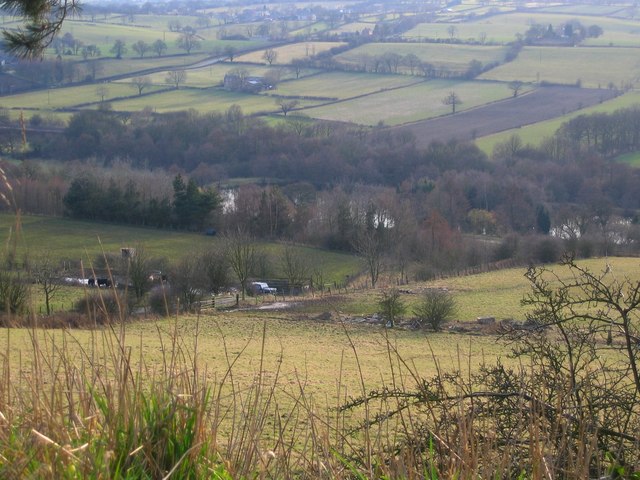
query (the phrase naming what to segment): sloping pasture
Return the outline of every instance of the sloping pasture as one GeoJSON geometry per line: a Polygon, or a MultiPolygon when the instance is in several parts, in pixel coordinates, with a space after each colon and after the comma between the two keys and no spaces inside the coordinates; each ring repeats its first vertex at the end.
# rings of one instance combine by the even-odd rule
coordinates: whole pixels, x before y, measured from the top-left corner
{"type": "Polygon", "coordinates": [[[115,76],[134,74],[141,71],[158,68],[182,68],[208,58],[211,55],[199,53],[200,54],[161,56],[163,57],[151,56],[146,56],[143,58],[124,58],[119,60],[114,58],[102,58],[98,60],[100,67],[96,73],[96,77],[98,80],[115,76]]]}
{"type": "Polygon", "coordinates": [[[489,82],[458,82],[435,80],[417,84],[403,88],[381,92],[346,101],[304,110],[306,114],[312,117],[326,120],[345,121],[366,125],[375,125],[382,121],[388,125],[398,125],[413,121],[451,114],[451,106],[443,104],[443,100],[452,90],[460,97],[462,104],[457,106],[457,111],[468,109],[510,97],[512,94],[505,84],[489,82]]]}
{"type": "Polygon", "coordinates": [[[342,25],[331,31],[337,33],[354,33],[361,32],[368,28],[371,32],[375,27],[375,22],[366,22],[361,21],[357,22],[354,22],[342,25]]]}
{"type": "Polygon", "coordinates": [[[588,38],[582,44],[589,46],[640,46],[640,22],[633,20],[606,18],[593,19],[595,23],[603,28],[603,34],[596,38],[588,38]]]}
{"type": "Polygon", "coordinates": [[[494,21],[495,17],[490,17],[477,22],[451,23],[422,23],[411,29],[402,35],[405,38],[417,41],[424,39],[434,39],[439,40],[452,38],[449,32],[449,27],[455,28],[455,34],[454,38],[464,40],[472,39],[474,41],[480,42],[482,37],[486,35],[485,41],[488,43],[505,43],[514,41],[517,33],[524,33],[525,29],[521,25],[494,21]]]}
{"type": "MultiPolygon", "coordinates": [[[[2,107],[18,109],[22,108],[48,110],[72,108],[80,104],[98,102],[102,100],[101,96],[98,92],[98,88],[104,87],[106,94],[104,100],[108,101],[114,98],[131,96],[137,94],[137,89],[129,82],[124,82],[120,83],[108,83],[56,88],[48,90],[42,90],[2,97],[2,107]]],[[[145,89],[145,93],[151,91],[160,89],[160,86],[152,86],[145,89]]]]}
{"type": "MultiPolygon", "coordinates": [[[[551,25],[554,30],[559,31],[562,25],[571,20],[576,20],[586,27],[596,24],[602,27],[605,33],[609,29],[615,30],[622,29],[627,29],[630,31],[638,27],[638,22],[631,20],[625,20],[576,14],[543,13],[538,11],[533,11],[529,12],[514,12],[496,15],[470,22],[461,24],[461,26],[478,24],[493,25],[497,27],[502,27],[510,25],[514,28],[518,28],[519,32],[524,34],[532,24],[538,24],[546,26],[551,25]]],[[[584,5],[579,8],[585,8],[584,5]]]]}
{"type": "Polygon", "coordinates": [[[570,85],[580,82],[582,86],[594,88],[600,87],[604,88],[611,84],[618,88],[622,85],[636,85],[640,76],[640,62],[637,48],[613,47],[579,47],[575,48],[557,47],[525,47],[514,61],[502,65],[483,74],[479,78],[489,80],[498,80],[507,81],[518,80],[526,82],[546,82],[570,85]]]}
{"type": "MultiPolygon", "coordinates": [[[[185,51],[179,48],[176,43],[180,36],[180,32],[170,32],[166,26],[160,29],[149,28],[135,24],[97,23],[74,21],[65,22],[65,29],[75,37],[87,44],[96,44],[100,49],[103,57],[113,56],[110,50],[116,40],[123,40],[127,45],[127,51],[122,57],[126,59],[139,57],[130,46],[138,40],[142,40],[150,44],[159,39],[165,41],[167,48],[165,54],[172,55],[185,53],[185,51]]],[[[198,36],[200,40],[200,46],[192,51],[192,54],[206,54],[211,55],[215,48],[220,49],[226,46],[234,46],[238,51],[266,43],[262,39],[242,40],[219,40],[214,27],[198,31],[198,36]]],[[[144,58],[155,57],[155,52],[149,51],[144,58]]],[[[167,21],[173,17],[167,16],[167,21]]]]}
{"type": "MultiPolygon", "coordinates": [[[[457,300],[459,308],[458,317],[463,321],[472,321],[479,316],[493,316],[498,319],[511,318],[523,320],[528,310],[520,304],[520,300],[530,292],[530,285],[524,276],[526,268],[516,268],[496,272],[452,278],[435,282],[431,285],[447,288],[457,300]]],[[[635,282],[640,276],[640,259],[634,258],[610,257],[582,260],[578,263],[596,273],[602,273],[609,267],[611,274],[609,278],[621,281],[628,278],[635,282]]],[[[572,278],[568,268],[557,265],[551,265],[547,267],[567,282],[572,278]]],[[[553,284],[551,276],[547,274],[546,278],[553,284]]]]}
{"type": "Polygon", "coordinates": [[[361,65],[363,56],[378,56],[387,53],[396,53],[401,55],[414,54],[421,60],[429,63],[439,68],[446,68],[456,71],[465,71],[473,59],[485,64],[502,61],[506,51],[506,47],[495,46],[452,45],[448,44],[409,43],[369,43],[335,56],[337,61],[348,64],[361,65]]]}
{"type": "MultiPolygon", "coordinates": [[[[262,95],[252,95],[226,91],[220,88],[197,89],[193,88],[182,88],[152,95],[125,99],[112,102],[113,109],[117,111],[138,111],[149,107],[158,112],[178,111],[192,108],[202,112],[209,112],[214,111],[223,112],[233,105],[237,105],[241,107],[244,113],[249,114],[264,112],[279,112],[280,109],[272,98],[262,95]]],[[[319,103],[311,101],[301,101],[300,106],[309,106],[319,103]]]]}
{"type": "MultiPolygon", "coordinates": [[[[252,385],[260,373],[265,387],[277,381],[278,412],[288,412],[303,388],[305,400],[320,412],[333,408],[350,398],[379,387],[384,383],[391,384],[399,366],[393,352],[396,348],[401,358],[426,378],[435,375],[439,366],[445,371],[452,371],[467,363],[476,366],[507,354],[507,349],[495,341],[496,337],[384,329],[377,326],[346,324],[305,319],[280,312],[261,312],[243,311],[239,312],[165,319],[150,318],[126,324],[121,340],[136,370],[138,363],[150,375],[168,359],[162,353],[171,347],[171,331],[179,335],[178,343],[190,360],[197,363],[206,381],[215,386],[225,375],[233,361],[232,379],[222,391],[222,407],[230,404],[233,397],[230,382],[238,395],[252,385]],[[193,349],[197,335],[197,356],[193,349]]],[[[63,344],[78,351],[76,359],[89,352],[97,360],[107,357],[106,345],[120,344],[115,337],[121,328],[114,329],[42,331],[34,332],[35,340],[30,329],[0,329],[0,340],[6,353],[4,367],[17,377],[19,368],[29,368],[32,360],[27,353],[32,351],[34,340],[42,345],[63,344]]],[[[342,420],[353,426],[359,420],[349,416],[342,420]]],[[[330,312],[333,306],[328,299],[325,309],[330,312]]],[[[405,378],[407,388],[414,381],[410,378],[405,378]]],[[[279,417],[267,422],[277,424],[279,417]]]]}
{"type": "MultiPolygon", "coordinates": [[[[165,319],[150,319],[126,324],[124,346],[131,348],[131,359],[143,361],[148,369],[161,363],[163,347],[167,346],[167,339],[160,336],[164,332],[177,331],[186,348],[197,333],[198,359],[209,380],[218,379],[226,372],[230,358],[235,359],[234,380],[241,388],[251,383],[262,367],[266,379],[274,379],[277,371],[282,381],[281,388],[291,394],[304,385],[306,394],[324,406],[334,406],[338,400],[357,395],[362,387],[370,389],[391,383],[392,366],[396,368],[394,350],[425,379],[435,374],[437,366],[448,372],[469,365],[476,368],[482,364],[506,356],[509,350],[492,335],[485,336],[392,329],[384,329],[379,325],[355,324],[337,310],[353,297],[341,295],[325,297],[314,302],[315,311],[331,313],[332,321],[323,315],[299,313],[295,310],[267,311],[249,310],[165,319]]],[[[530,289],[523,275],[526,269],[514,269],[411,286],[413,293],[402,298],[410,304],[419,301],[421,291],[427,287],[447,287],[459,304],[459,318],[472,321],[479,316],[493,316],[497,319],[510,318],[522,321],[525,312],[519,302],[530,289]]],[[[638,260],[626,258],[591,259],[580,263],[596,272],[604,271],[607,263],[611,266],[612,277],[637,279],[638,260]]],[[[10,353],[6,358],[8,363],[23,357],[20,352],[29,351],[33,339],[29,330],[9,331],[2,329],[0,339],[10,353]]],[[[94,341],[99,332],[75,330],[70,333],[52,331],[51,335],[68,335],[67,344],[91,350],[91,346],[110,342],[94,341]]],[[[368,292],[366,298],[359,299],[375,309],[380,290],[368,292]]],[[[556,271],[567,279],[560,267],[551,267],[556,271]]],[[[57,343],[63,343],[59,336],[57,343]]]]}
{"type": "MultiPolygon", "coordinates": [[[[53,259],[77,262],[83,260],[87,268],[91,262],[104,253],[120,256],[120,248],[141,245],[149,256],[167,259],[170,263],[175,262],[187,254],[193,254],[220,244],[220,238],[194,233],[144,228],[40,216],[21,216],[19,236],[15,236],[16,228],[14,215],[0,214],[0,242],[11,248],[16,244],[16,258],[21,261],[31,255],[49,253],[53,259]]],[[[362,269],[360,260],[352,255],[308,247],[293,247],[302,254],[312,267],[321,268],[328,282],[343,282],[345,275],[353,276],[362,269]]],[[[282,250],[282,245],[264,243],[260,246],[274,258],[273,266],[277,272],[281,265],[277,261],[282,250]]]]}
{"type": "Polygon", "coordinates": [[[170,31],[168,26],[169,22],[178,22],[183,27],[188,26],[197,27],[197,21],[198,17],[193,15],[168,15],[146,14],[135,14],[133,20],[131,23],[137,26],[147,27],[153,30],[155,30],[161,33],[170,31]]]}
{"type": "MultiPolygon", "coordinates": [[[[64,23],[63,33],[68,32],[86,44],[96,44],[100,49],[103,56],[109,56],[113,55],[109,51],[115,41],[119,39],[125,42],[129,48],[126,57],[134,57],[138,55],[130,48],[132,43],[140,40],[150,43],[163,38],[170,50],[174,50],[176,40],[180,37],[178,32],[169,32],[167,28],[163,31],[127,24],[107,23],[98,23],[82,22],[71,20],[64,23]]],[[[153,55],[152,51],[146,55],[153,55]]]]}
{"type": "Polygon", "coordinates": [[[627,10],[627,7],[622,7],[619,5],[593,5],[578,3],[575,5],[567,5],[545,6],[539,9],[540,12],[556,13],[560,14],[575,15],[606,16],[614,15],[626,10],[627,10]]]}
{"type": "MultiPolygon", "coordinates": [[[[569,14],[530,12],[527,13],[507,13],[467,22],[445,23],[422,23],[407,32],[402,37],[417,40],[422,38],[437,39],[450,39],[451,35],[449,31],[450,26],[455,29],[453,38],[464,40],[471,39],[477,41],[481,41],[481,36],[486,35],[486,41],[490,43],[504,43],[514,41],[517,34],[524,34],[530,28],[531,22],[559,29],[562,24],[570,20],[576,20],[586,27],[597,25],[603,29],[603,35],[597,38],[586,38],[581,45],[592,46],[640,46],[640,22],[630,19],[622,19],[569,14]]],[[[582,6],[578,8],[584,9],[589,7],[582,6]]]]}
{"type": "Polygon", "coordinates": [[[408,76],[336,72],[329,72],[280,83],[274,92],[270,92],[278,95],[291,96],[345,99],[396,88],[405,87],[422,81],[422,79],[408,76]]]}
{"type": "MultiPolygon", "coordinates": [[[[254,65],[240,64],[225,62],[221,62],[205,67],[194,69],[188,69],[185,84],[187,86],[203,88],[222,85],[225,75],[230,71],[238,69],[243,69],[247,71],[250,76],[263,76],[270,68],[260,65],[254,65]]],[[[154,84],[166,84],[167,70],[149,75],[154,84]]],[[[286,78],[285,74],[282,78],[286,78]]]]}
{"type": "MultiPolygon", "coordinates": [[[[273,48],[277,54],[277,58],[272,64],[277,65],[289,64],[293,59],[304,59],[331,49],[331,48],[343,46],[345,42],[327,42],[311,41],[309,42],[301,42],[273,48]]],[[[241,62],[262,63],[267,64],[266,60],[263,58],[264,50],[253,52],[237,57],[237,61],[241,62]]]]}

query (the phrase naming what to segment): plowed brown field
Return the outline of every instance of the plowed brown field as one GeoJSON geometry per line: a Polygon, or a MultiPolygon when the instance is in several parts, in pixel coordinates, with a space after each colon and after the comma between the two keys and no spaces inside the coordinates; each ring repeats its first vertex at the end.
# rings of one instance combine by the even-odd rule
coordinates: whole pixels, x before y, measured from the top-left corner
{"type": "Polygon", "coordinates": [[[454,138],[463,141],[551,119],[576,110],[596,104],[614,97],[616,92],[612,90],[554,86],[538,87],[532,92],[513,98],[458,113],[394,128],[394,130],[408,130],[414,134],[417,146],[426,147],[434,140],[447,141],[454,138]]]}

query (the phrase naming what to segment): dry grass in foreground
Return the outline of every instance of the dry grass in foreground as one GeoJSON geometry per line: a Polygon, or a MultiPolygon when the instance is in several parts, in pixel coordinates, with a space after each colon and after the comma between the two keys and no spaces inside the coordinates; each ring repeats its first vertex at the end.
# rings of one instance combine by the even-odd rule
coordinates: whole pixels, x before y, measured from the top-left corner
{"type": "Polygon", "coordinates": [[[314,378],[311,370],[292,387],[279,368],[266,368],[266,321],[263,325],[255,375],[248,383],[241,365],[247,350],[220,344],[227,368],[213,378],[202,359],[200,319],[195,318],[191,331],[184,333],[177,318],[169,328],[156,330],[161,354],[154,362],[133,353],[132,341],[144,342],[142,336],[130,339],[125,322],[115,322],[89,332],[90,342],[79,343],[71,333],[58,334],[33,328],[29,330],[30,347],[14,354],[15,331],[8,330],[0,359],[0,478],[209,478],[213,479],[250,478],[409,478],[529,478],[533,479],[638,478],[640,461],[640,379],[638,368],[640,282],[611,280],[609,272],[596,274],[568,262],[573,275],[560,278],[548,271],[533,269],[527,274],[533,289],[527,300],[533,310],[526,330],[504,331],[517,359],[510,368],[497,361],[472,370],[469,358],[459,355],[457,368],[443,369],[434,358],[437,373],[427,377],[400,353],[392,340],[384,345],[390,375],[373,388],[366,385],[357,343],[345,328],[346,345],[355,359],[361,388],[353,397],[344,394],[341,364],[338,368],[335,406],[320,405],[307,390],[305,380],[314,378]]]}

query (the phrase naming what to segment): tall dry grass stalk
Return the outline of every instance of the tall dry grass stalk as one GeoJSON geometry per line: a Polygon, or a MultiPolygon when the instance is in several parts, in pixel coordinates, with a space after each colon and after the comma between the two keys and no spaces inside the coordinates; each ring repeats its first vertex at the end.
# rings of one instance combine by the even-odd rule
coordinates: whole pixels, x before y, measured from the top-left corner
{"type": "MultiPolygon", "coordinates": [[[[0,385],[0,478],[325,478],[396,478],[411,479],[478,478],[583,479],[593,475],[595,468],[606,473],[605,459],[598,465],[597,435],[585,424],[577,424],[536,399],[522,395],[498,399],[490,397],[469,371],[469,359],[459,355],[458,373],[442,372],[428,380],[400,356],[389,338],[387,353],[392,372],[390,383],[369,391],[363,377],[359,398],[347,398],[338,373],[336,406],[322,405],[305,392],[306,378],[297,378],[297,390],[285,389],[278,369],[267,373],[262,357],[252,383],[241,388],[235,365],[244,352],[232,354],[225,348],[228,369],[214,380],[200,365],[197,324],[195,337],[186,338],[180,335],[180,317],[175,317],[170,331],[156,330],[163,349],[160,361],[149,365],[142,354],[143,338],[129,339],[126,326],[118,323],[89,331],[88,341],[81,342],[73,331],[29,329],[29,346],[19,350],[9,330],[1,356],[2,378],[0,385]]],[[[262,332],[263,346],[269,332],[264,324],[262,332]]]]}

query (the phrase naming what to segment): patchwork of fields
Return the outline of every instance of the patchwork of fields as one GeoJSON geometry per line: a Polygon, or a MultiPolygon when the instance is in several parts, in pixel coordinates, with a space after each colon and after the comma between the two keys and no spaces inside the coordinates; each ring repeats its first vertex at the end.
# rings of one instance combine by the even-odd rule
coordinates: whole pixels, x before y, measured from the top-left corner
{"type": "MultiPolygon", "coordinates": [[[[221,112],[237,104],[245,114],[264,116],[270,122],[284,119],[277,99],[296,100],[294,112],[309,118],[370,126],[414,124],[407,128],[419,133],[420,144],[439,138],[455,137],[473,139],[544,121],[544,125],[529,128],[530,136],[551,135],[569,113],[601,102],[604,108],[615,92],[637,87],[640,71],[636,47],[640,47],[640,24],[629,9],[613,6],[549,6],[524,12],[508,7],[466,2],[441,12],[432,23],[417,23],[397,37],[403,41],[362,41],[349,43],[349,36],[371,35],[377,25],[399,19],[396,13],[369,14],[331,24],[325,20],[309,18],[263,25],[249,22],[226,23],[226,9],[208,9],[209,20],[193,15],[102,15],[76,18],[66,22],[63,33],[100,48],[101,55],[86,59],[67,51],[61,59],[78,70],[71,85],[52,84],[39,90],[1,97],[0,106],[10,109],[10,117],[15,119],[23,108],[26,119],[34,115],[66,121],[71,112],[108,102],[114,111],[133,112],[146,108],[159,113],[189,108],[221,112]],[[514,54],[512,43],[536,23],[559,33],[568,20],[587,27],[597,25],[603,34],[585,39],[575,48],[564,44],[526,45],[514,54]],[[273,89],[260,92],[232,91],[222,88],[223,79],[228,72],[273,79],[273,89]],[[188,54],[177,44],[181,34],[176,25],[196,25],[198,45],[188,54]],[[164,40],[166,51],[141,54],[132,51],[133,42],[151,42],[164,40]],[[178,90],[167,78],[169,70],[184,69],[187,75],[178,90]],[[116,38],[128,44],[122,59],[113,58],[112,45],[116,38]],[[454,117],[444,99],[453,92],[460,100],[454,117]],[[288,31],[290,39],[271,40],[264,32],[288,31]],[[512,82],[523,82],[517,93],[522,97],[510,102],[512,82]],[[566,89],[566,97],[548,85],[569,85],[585,89],[566,89]],[[135,84],[142,77],[148,82],[140,96],[135,84]],[[430,121],[427,135],[415,122],[430,121]],[[271,65],[265,58],[265,50],[274,49],[271,65]],[[333,55],[329,52],[337,47],[342,53],[333,55]],[[320,37],[324,32],[339,40],[320,37]]],[[[630,94],[612,105],[625,106],[637,100],[630,94]]]]}

